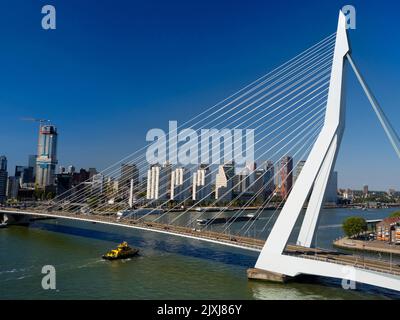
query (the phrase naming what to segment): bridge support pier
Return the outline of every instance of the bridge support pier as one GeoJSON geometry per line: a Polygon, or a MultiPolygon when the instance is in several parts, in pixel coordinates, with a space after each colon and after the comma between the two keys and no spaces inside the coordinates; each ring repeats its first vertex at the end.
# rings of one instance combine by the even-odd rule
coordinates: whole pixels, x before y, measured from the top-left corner
{"type": "Polygon", "coordinates": [[[248,279],[254,280],[258,280],[272,282],[281,283],[285,283],[295,278],[293,278],[293,277],[278,273],[260,269],[256,268],[249,268],[247,271],[247,275],[248,279]]]}
{"type": "Polygon", "coordinates": [[[9,225],[29,225],[30,221],[31,220],[29,215],[16,215],[3,213],[0,217],[0,221],[1,223],[5,223],[9,225]]]}

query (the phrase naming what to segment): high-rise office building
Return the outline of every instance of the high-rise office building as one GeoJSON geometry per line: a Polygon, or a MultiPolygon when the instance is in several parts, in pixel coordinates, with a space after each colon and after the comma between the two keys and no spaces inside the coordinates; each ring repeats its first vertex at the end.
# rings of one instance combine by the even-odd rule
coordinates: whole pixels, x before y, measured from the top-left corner
{"type": "Polygon", "coordinates": [[[215,194],[215,198],[221,201],[228,201],[232,200],[233,190],[233,182],[235,174],[235,169],[233,161],[232,163],[228,163],[223,165],[220,165],[216,177],[215,194]]]}
{"type": "Polygon", "coordinates": [[[28,167],[33,168],[32,170],[33,174],[33,180],[35,179],[36,173],[36,163],[37,155],[29,155],[28,160],[28,167]]]}
{"type": "Polygon", "coordinates": [[[23,174],[24,168],[26,167],[17,165],[15,168],[14,176],[20,178],[23,174]]]}
{"type": "Polygon", "coordinates": [[[267,170],[259,168],[261,169],[256,169],[254,172],[254,179],[253,190],[257,201],[263,203],[266,197],[266,182],[265,177],[266,171],[267,170]]]}
{"type": "Polygon", "coordinates": [[[190,178],[189,171],[185,168],[183,166],[172,171],[171,176],[171,192],[170,199],[173,200],[180,201],[184,201],[188,199],[189,197],[189,188],[190,178]]]}
{"type": "Polygon", "coordinates": [[[266,192],[267,195],[273,194],[275,191],[275,180],[274,182],[275,172],[274,163],[271,161],[267,161],[264,167],[265,172],[266,170],[264,177],[266,192]]]}
{"type": "Polygon", "coordinates": [[[38,153],[36,160],[36,174],[35,181],[38,187],[42,188],[54,185],[55,179],[55,173],[57,162],[57,139],[58,135],[56,127],[52,125],[42,125],[39,132],[38,153]]]}
{"type": "Polygon", "coordinates": [[[17,199],[19,188],[19,178],[12,176],[8,178],[7,193],[7,197],[10,199],[17,199]]]}
{"type": "Polygon", "coordinates": [[[27,166],[16,166],[14,176],[18,179],[19,183],[21,186],[24,185],[34,183],[34,167],[30,167],[29,165],[27,166]]]}
{"type": "Polygon", "coordinates": [[[281,194],[282,198],[287,198],[292,188],[293,182],[293,173],[292,175],[293,167],[293,158],[289,156],[286,156],[281,159],[280,164],[281,189],[281,194]]]}
{"type": "Polygon", "coordinates": [[[6,156],[0,156],[0,170],[7,171],[7,160],[6,156]]]}
{"type": "Polygon", "coordinates": [[[90,168],[88,169],[89,175],[89,179],[91,179],[96,175],[98,174],[97,169],[95,168],[90,168]]]}
{"type": "Polygon", "coordinates": [[[299,161],[296,167],[296,171],[294,179],[294,183],[295,183],[301,172],[304,166],[306,161],[304,160],[300,160],[302,161],[299,161]]]}
{"type": "Polygon", "coordinates": [[[33,167],[23,167],[22,173],[21,173],[20,177],[20,181],[21,185],[24,184],[32,184],[34,181],[33,171],[33,167]]]}
{"type": "Polygon", "coordinates": [[[363,188],[363,195],[366,196],[368,195],[369,191],[368,185],[364,185],[363,188]]]}
{"type": "Polygon", "coordinates": [[[245,170],[249,173],[249,178],[248,180],[251,185],[253,184],[255,179],[254,174],[254,173],[257,169],[257,163],[253,162],[248,162],[247,161],[245,170]]]}
{"type": "Polygon", "coordinates": [[[246,192],[250,191],[250,186],[252,182],[252,174],[255,173],[251,171],[246,167],[234,176],[233,183],[233,189],[234,191],[239,193],[246,192]]]}
{"type": "Polygon", "coordinates": [[[7,197],[7,182],[8,178],[7,165],[7,158],[4,156],[0,156],[0,203],[4,203],[7,197]]]}
{"type": "Polygon", "coordinates": [[[192,198],[193,200],[200,201],[205,201],[210,199],[211,195],[211,176],[209,167],[205,164],[201,164],[197,170],[193,173],[192,198]]]}

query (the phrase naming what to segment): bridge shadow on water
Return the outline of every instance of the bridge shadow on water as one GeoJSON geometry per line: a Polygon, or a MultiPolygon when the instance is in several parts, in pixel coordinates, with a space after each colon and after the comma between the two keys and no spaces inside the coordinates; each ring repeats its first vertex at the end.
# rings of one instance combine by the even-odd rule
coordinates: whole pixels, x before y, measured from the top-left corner
{"type": "MultiPolygon", "coordinates": [[[[333,287],[342,288],[342,279],[330,278],[318,276],[308,275],[299,275],[295,280],[297,284],[312,284],[319,285],[327,287],[333,287]]],[[[364,292],[373,295],[379,296],[382,298],[396,299],[396,300],[400,299],[400,293],[393,290],[382,288],[377,287],[366,284],[360,283],[356,283],[356,291],[360,292],[364,292]]]]}
{"type": "Polygon", "coordinates": [[[225,264],[234,265],[247,268],[254,266],[258,255],[256,252],[249,252],[238,248],[226,247],[217,244],[209,243],[193,239],[178,237],[152,232],[133,229],[120,228],[111,226],[106,226],[98,224],[84,223],[88,225],[95,225],[96,229],[84,227],[81,222],[79,224],[83,226],[74,226],[58,223],[36,222],[29,227],[43,230],[104,241],[118,243],[126,241],[133,246],[145,249],[146,248],[159,251],[202,259],[211,259],[225,264]],[[100,229],[108,229],[106,230],[98,230],[100,229]]]}
{"type": "MultiPolygon", "coordinates": [[[[38,221],[31,224],[30,228],[43,230],[81,237],[116,243],[126,241],[133,246],[144,249],[153,250],[195,258],[217,261],[224,264],[237,266],[245,269],[254,267],[259,253],[246,251],[242,249],[230,247],[225,247],[221,245],[190,239],[173,236],[141,230],[122,228],[86,222],[80,222],[75,225],[69,225],[70,222],[55,223],[51,222],[38,221]]],[[[308,275],[301,275],[295,279],[295,284],[309,284],[327,287],[333,287],[342,288],[342,280],[308,275]]],[[[388,289],[380,288],[364,284],[357,283],[357,291],[392,299],[400,299],[400,293],[388,289]]]]}

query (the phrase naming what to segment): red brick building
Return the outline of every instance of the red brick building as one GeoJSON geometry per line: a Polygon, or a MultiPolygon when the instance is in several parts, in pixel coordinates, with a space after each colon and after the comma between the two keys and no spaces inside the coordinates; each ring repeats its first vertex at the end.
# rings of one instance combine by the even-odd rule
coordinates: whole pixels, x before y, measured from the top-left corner
{"type": "Polygon", "coordinates": [[[391,243],[399,243],[400,245],[400,217],[390,217],[392,218],[387,218],[377,224],[376,228],[377,234],[377,240],[390,242],[391,243]]]}

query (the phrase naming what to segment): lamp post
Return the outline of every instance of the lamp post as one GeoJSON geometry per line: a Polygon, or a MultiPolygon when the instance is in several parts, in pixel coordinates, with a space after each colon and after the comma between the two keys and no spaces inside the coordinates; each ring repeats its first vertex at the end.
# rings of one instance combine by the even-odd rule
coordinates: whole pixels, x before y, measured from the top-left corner
{"type": "Polygon", "coordinates": [[[364,268],[366,267],[365,262],[365,241],[364,243],[365,239],[363,242],[363,248],[362,252],[363,256],[363,260],[364,268]]]}

